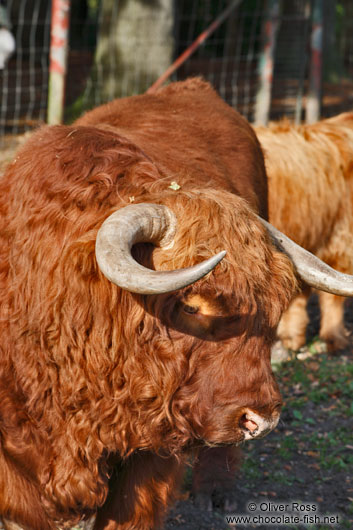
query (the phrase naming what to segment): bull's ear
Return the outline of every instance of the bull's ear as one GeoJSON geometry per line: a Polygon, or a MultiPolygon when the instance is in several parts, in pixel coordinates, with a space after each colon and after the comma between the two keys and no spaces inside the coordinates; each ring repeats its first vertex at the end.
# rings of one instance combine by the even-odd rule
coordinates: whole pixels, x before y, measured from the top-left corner
{"type": "Polygon", "coordinates": [[[271,236],[276,246],[290,258],[300,278],[311,287],[334,294],[344,296],[353,296],[353,276],[336,271],[318,258],[297,244],[265,220],[259,217],[260,221],[264,224],[271,236]]]}
{"type": "Polygon", "coordinates": [[[227,252],[223,251],[196,265],[188,268],[171,271],[156,271],[145,268],[134,260],[131,254],[131,248],[135,243],[144,242],[149,242],[166,249],[172,246],[177,223],[174,213],[164,205],[141,203],[127,206],[111,214],[104,222],[97,235],[96,244],[96,257],[98,265],[105,276],[113,283],[126,290],[140,294],[159,294],[174,291],[185,287],[197,281],[207,274],[222,260],[227,252]]]}

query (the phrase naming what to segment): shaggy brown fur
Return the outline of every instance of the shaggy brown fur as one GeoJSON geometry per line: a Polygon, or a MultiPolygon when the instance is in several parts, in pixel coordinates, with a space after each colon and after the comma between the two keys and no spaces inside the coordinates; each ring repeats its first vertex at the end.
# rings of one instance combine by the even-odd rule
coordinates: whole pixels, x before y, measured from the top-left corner
{"type": "MultiPolygon", "coordinates": [[[[314,124],[296,126],[285,120],[278,123],[272,123],[268,128],[256,127],[255,131],[264,150],[266,167],[269,178],[269,212],[270,222],[299,244],[316,255],[338,271],[353,274],[353,113],[345,113],[333,118],[324,120],[314,124]]],[[[332,351],[347,346],[347,332],[344,326],[344,298],[320,291],[321,326],[320,335],[332,351]]],[[[281,321],[278,332],[285,346],[292,349],[297,349],[305,344],[307,321],[306,305],[310,290],[305,288],[293,301],[281,321]]]]}
{"type": "Polygon", "coordinates": [[[269,418],[282,402],[270,366],[270,349],[280,317],[297,286],[290,261],[275,249],[254,211],[266,215],[266,178],[261,150],[250,126],[218,97],[208,84],[195,80],[171,85],[155,95],[145,95],[117,101],[93,111],[73,125],[41,128],[17,154],[0,183],[0,515],[32,530],[47,530],[97,514],[95,529],[156,529],[179,481],[183,458],[194,445],[236,443],[242,439],[237,426],[246,406],[269,418]],[[171,208],[179,221],[174,247],[166,252],[143,243],[135,247],[136,260],[158,270],[187,267],[225,248],[228,255],[214,271],[191,287],[167,295],[145,296],[125,292],[108,281],[98,269],[94,251],[97,231],[109,214],[131,202],[163,203],[171,208]],[[186,315],[184,303],[196,295],[212,308],[211,315],[186,315]],[[182,186],[177,192],[169,188],[172,180],[182,186]]]}
{"type": "Polygon", "coordinates": [[[242,452],[239,446],[228,446],[226,447],[204,447],[198,453],[194,461],[192,481],[192,490],[194,498],[194,502],[199,508],[209,511],[213,511],[213,505],[216,504],[226,512],[231,513],[235,513],[237,508],[237,500],[234,494],[234,487],[235,477],[240,468],[242,459],[242,452]]]}

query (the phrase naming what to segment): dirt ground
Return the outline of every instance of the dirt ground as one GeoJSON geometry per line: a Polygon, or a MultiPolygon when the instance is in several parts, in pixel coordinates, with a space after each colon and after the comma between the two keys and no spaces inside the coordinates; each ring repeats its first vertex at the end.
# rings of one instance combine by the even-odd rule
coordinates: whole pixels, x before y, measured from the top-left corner
{"type": "MultiPolygon", "coordinates": [[[[231,513],[225,513],[222,507],[222,501],[215,493],[213,510],[209,511],[196,506],[191,491],[191,469],[187,471],[183,491],[180,499],[169,514],[165,526],[166,530],[223,530],[231,528],[251,528],[276,530],[281,528],[323,530],[333,528],[349,530],[353,527],[353,336],[349,348],[335,355],[328,355],[323,344],[317,339],[319,324],[319,309],[314,296],[310,303],[310,322],[307,346],[297,355],[292,353],[289,360],[276,365],[277,376],[285,403],[279,427],[264,439],[246,443],[243,448],[244,460],[231,492],[234,505],[231,513]],[[258,516],[244,524],[231,522],[229,515],[258,516]],[[281,515],[302,517],[302,523],[285,521],[283,526],[277,518],[281,515]],[[315,506],[311,511],[302,512],[303,505],[315,506]],[[309,525],[309,516],[322,518],[309,525]],[[323,522],[323,516],[330,517],[327,524],[323,522]],[[250,511],[256,504],[256,511],[250,511]],[[262,521],[267,524],[254,524],[262,521]]],[[[0,172],[13,156],[14,150],[26,140],[28,134],[5,139],[0,146],[0,172]]],[[[353,333],[353,299],[346,301],[345,321],[349,330],[353,333]]]]}

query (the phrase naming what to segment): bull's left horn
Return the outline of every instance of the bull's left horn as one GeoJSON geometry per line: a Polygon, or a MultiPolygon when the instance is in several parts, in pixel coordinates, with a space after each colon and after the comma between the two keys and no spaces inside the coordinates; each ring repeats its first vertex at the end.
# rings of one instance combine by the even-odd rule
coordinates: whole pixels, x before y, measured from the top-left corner
{"type": "Polygon", "coordinates": [[[310,286],[319,290],[342,296],[353,296],[353,276],[336,271],[318,258],[297,244],[269,223],[261,218],[259,218],[268,230],[278,248],[286,253],[291,259],[300,278],[310,286]]]}
{"type": "Polygon", "coordinates": [[[134,244],[142,242],[151,242],[158,246],[168,248],[172,243],[176,229],[176,217],[170,209],[163,205],[141,203],[127,206],[115,212],[106,219],[98,232],[96,242],[96,258],[99,266],[104,275],[112,282],[120,287],[129,291],[141,294],[162,294],[183,288],[195,282],[207,274],[222,260],[227,252],[223,251],[197,265],[188,268],[171,271],[156,271],[148,269],[136,262],[131,255],[131,249],[134,244]]]}

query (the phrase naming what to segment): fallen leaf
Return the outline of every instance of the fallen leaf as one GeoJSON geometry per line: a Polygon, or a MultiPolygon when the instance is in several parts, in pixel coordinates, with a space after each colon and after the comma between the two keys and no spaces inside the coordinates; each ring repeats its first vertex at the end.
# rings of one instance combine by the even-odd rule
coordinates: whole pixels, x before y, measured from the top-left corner
{"type": "Polygon", "coordinates": [[[319,453],[312,451],[307,451],[305,454],[314,458],[319,458],[320,454],[319,456],[319,453]]]}
{"type": "Polygon", "coordinates": [[[320,470],[321,469],[319,465],[320,464],[315,463],[313,464],[309,464],[309,466],[307,467],[312,468],[318,470],[320,470]]]}

